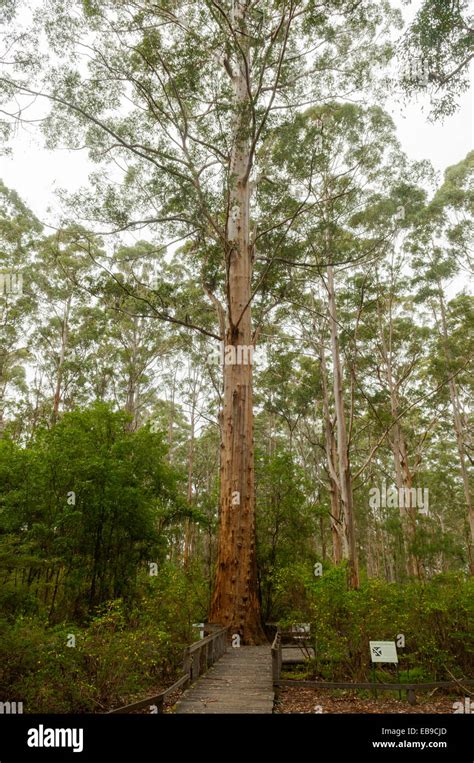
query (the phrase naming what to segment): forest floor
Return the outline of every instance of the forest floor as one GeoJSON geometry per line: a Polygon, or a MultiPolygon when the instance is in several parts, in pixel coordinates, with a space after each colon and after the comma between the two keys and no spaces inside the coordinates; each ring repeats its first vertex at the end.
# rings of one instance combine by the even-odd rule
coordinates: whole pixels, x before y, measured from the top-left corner
{"type": "MultiPolygon", "coordinates": [[[[442,695],[436,697],[432,696],[418,697],[416,705],[412,706],[404,699],[389,697],[380,693],[378,699],[357,696],[355,692],[349,691],[336,693],[332,690],[320,690],[307,687],[286,687],[281,689],[274,708],[275,714],[307,714],[311,713],[348,714],[453,714],[453,702],[464,698],[442,695]]],[[[175,713],[176,704],[182,693],[179,689],[175,694],[169,697],[165,704],[164,713],[175,713]]],[[[140,712],[146,713],[147,709],[140,712]]]]}
{"type": "Polygon", "coordinates": [[[428,695],[417,697],[417,704],[412,706],[403,698],[402,700],[379,693],[378,699],[358,696],[354,691],[337,691],[295,686],[281,688],[275,707],[276,713],[305,713],[356,714],[385,714],[389,713],[406,714],[453,714],[453,703],[457,699],[452,696],[440,695],[436,697],[428,695]]]}

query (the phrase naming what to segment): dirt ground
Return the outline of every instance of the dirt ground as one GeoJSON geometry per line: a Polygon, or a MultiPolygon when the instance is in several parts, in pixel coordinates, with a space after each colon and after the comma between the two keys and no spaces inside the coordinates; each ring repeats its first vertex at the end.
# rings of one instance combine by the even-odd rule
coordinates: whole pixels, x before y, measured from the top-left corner
{"type": "Polygon", "coordinates": [[[366,697],[362,698],[352,691],[347,692],[312,688],[313,687],[285,687],[280,690],[274,710],[279,713],[294,713],[303,714],[314,713],[349,714],[361,713],[366,714],[384,714],[388,713],[407,714],[422,714],[426,713],[445,714],[453,714],[453,702],[464,699],[461,697],[442,695],[425,695],[418,697],[416,705],[412,706],[408,703],[402,691],[402,699],[389,697],[384,693],[379,693],[378,699],[366,697]]]}

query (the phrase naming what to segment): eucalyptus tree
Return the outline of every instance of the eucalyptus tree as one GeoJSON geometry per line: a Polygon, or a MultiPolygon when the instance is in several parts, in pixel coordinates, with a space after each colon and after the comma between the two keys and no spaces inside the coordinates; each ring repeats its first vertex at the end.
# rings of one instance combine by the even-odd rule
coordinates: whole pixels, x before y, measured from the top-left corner
{"type": "Polygon", "coordinates": [[[274,195],[278,195],[287,178],[291,177],[294,202],[312,209],[312,215],[301,216],[293,223],[292,240],[284,250],[284,261],[293,267],[291,299],[311,318],[305,338],[311,344],[321,367],[323,407],[335,559],[345,558],[349,560],[350,583],[354,588],[359,586],[358,561],[350,451],[353,444],[355,377],[354,358],[350,359],[350,347],[355,347],[368,276],[367,267],[383,257],[391,246],[398,228],[397,203],[403,195],[403,176],[413,173],[399,147],[391,118],[379,107],[365,107],[347,103],[329,102],[323,106],[307,110],[286,123],[273,138],[272,147],[274,195]],[[352,268],[360,267],[357,292],[348,326],[342,325],[338,315],[336,282],[341,280],[348,265],[352,268]],[[331,380],[327,372],[325,343],[330,340],[331,380]],[[324,295],[317,294],[317,282],[324,285],[324,295]],[[346,348],[345,369],[342,361],[341,344],[346,348]],[[295,142],[293,152],[285,150],[291,139],[295,142]],[[332,403],[328,395],[332,385],[332,403]]]}
{"type": "Polygon", "coordinates": [[[35,358],[34,365],[41,370],[49,386],[49,390],[44,390],[41,396],[47,398],[51,423],[56,422],[62,409],[72,409],[77,402],[77,393],[84,403],[83,391],[85,380],[85,369],[81,348],[85,316],[83,311],[88,302],[87,285],[93,281],[89,253],[98,251],[98,243],[89,239],[87,251],[83,245],[85,231],[76,226],[63,229],[41,241],[35,262],[34,283],[38,298],[38,318],[31,338],[32,352],[35,358]]]}
{"type": "MultiPolygon", "coordinates": [[[[115,369],[110,386],[112,395],[120,407],[130,414],[130,429],[134,430],[148,418],[155,403],[158,384],[157,378],[159,365],[175,355],[183,343],[182,337],[172,335],[167,325],[163,323],[157,326],[146,297],[150,284],[165,286],[166,272],[169,276],[170,266],[164,261],[162,249],[146,241],[138,241],[134,246],[119,246],[113,257],[113,270],[100,274],[94,293],[105,313],[104,338],[108,347],[107,364],[115,369]],[[146,298],[141,299],[143,292],[146,298]]],[[[175,273],[178,281],[181,274],[175,273]]]]}
{"type": "MultiPolygon", "coordinates": [[[[46,33],[50,60],[48,66],[37,43],[28,56],[26,39],[22,39],[22,50],[11,53],[12,64],[0,80],[6,99],[14,95],[45,96],[53,106],[46,124],[49,145],[88,146],[91,157],[103,166],[91,179],[94,188],[77,194],[76,214],[118,231],[150,224],[171,240],[193,242],[186,255],[202,264],[202,287],[217,312],[217,327],[204,332],[222,340],[236,358],[238,348],[250,348],[256,338],[251,309],[294,219],[307,210],[283,197],[267,218],[260,214],[253,192],[267,172],[263,148],[268,135],[297,108],[368,87],[371,70],[390,25],[399,22],[399,14],[392,12],[387,2],[331,0],[318,4],[310,0],[198,0],[172,0],[155,5],[144,0],[83,0],[66,5],[60,0],[42,3],[29,35],[46,33]],[[269,252],[269,263],[255,263],[256,249],[269,252]]],[[[216,579],[210,619],[228,625],[250,643],[262,638],[256,573],[252,381],[251,363],[225,363],[220,472],[220,533],[216,579]]],[[[164,320],[173,318],[170,312],[161,311],[164,320]]]]}
{"type": "MultiPolygon", "coordinates": [[[[213,366],[217,364],[218,352],[210,353],[205,338],[196,335],[192,344],[184,348],[180,356],[179,369],[176,380],[175,393],[180,402],[179,407],[185,435],[181,439],[181,444],[176,446],[174,455],[176,460],[186,472],[186,492],[188,505],[193,509],[197,509],[196,517],[192,515],[186,520],[183,545],[183,560],[185,568],[189,568],[191,561],[196,555],[198,546],[199,522],[203,517],[198,505],[199,479],[196,471],[196,461],[199,457],[199,440],[203,434],[213,431],[216,438],[219,439],[220,431],[217,409],[219,392],[211,383],[213,366]],[[209,363],[203,364],[202,359],[208,355],[209,363]]],[[[175,415],[173,424],[177,422],[175,415]]]]}
{"type": "Polygon", "coordinates": [[[37,219],[21,200],[15,191],[10,190],[0,180],[0,374],[0,434],[6,423],[6,414],[14,412],[18,397],[26,393],[26,364],[30,355],[28,334],[36,319],[38,300],[32,277],[34,273],[33,260],[35,251],[42,236],[42,227],[37,219]]]}
{"type": "Polygon", "coordinates": [[[474,152],[470,152],[464,160],[446,170],[443,183],[425,210],[425,216],[407,244],[414,258],[413,263],[415,272],[414,283],[417,290],[417,299],[428,308],[434,317],[437,344],[439,353],[436,361],[432,366],[436,380],[441,390],[447,390],[451,407],[465,501],[468,530],[468,557],[471,574],[474,574],[474,523],[473,490],[468,468],[473,465],[473,459],[468,412],[472,399],[471,379],[472,375],[472,296],[465,291],[450,301],[447,296],[451,283],[472,273],[474,194],[473,186],[474,152]]]}
{"type": "Polygon", "coordinates": [[[401,498],[398,505],[404,538],[406,566],[407,575],[420,577],[422,573],[422,562],[415,554],[418,514],[416,501],[412,500],[414,482],[423,460],[423,451],[439,418],[439,411],[427,409],[423,405],[417,406],[416,402],[430,392],[426,388],[427,343],[430,336],[430,326],[423,326],[416,316],[413,300],[404,284],[408,280],[403,274],[403,257],[398,255],[379,265],[375,270],[373,278],[366,291],[370,305],[364,318],[365,357],[363,367],[372,382],[367,390],[377,417],[381,436],[385,435],[393,456],[393,468],[398,494],[401,498]]]}

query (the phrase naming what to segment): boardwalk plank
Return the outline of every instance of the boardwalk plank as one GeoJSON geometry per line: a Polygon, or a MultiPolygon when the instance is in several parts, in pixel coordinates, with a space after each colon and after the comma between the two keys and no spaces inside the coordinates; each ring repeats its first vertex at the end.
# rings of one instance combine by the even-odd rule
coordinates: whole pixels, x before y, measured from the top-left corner
{"type": "Polygon", "coordinates": [[[197,714],[240,713],[251,714],[272,713],[274,697],[272,675],[271,651],[268,646],[246,646],[237,648],[229,648],[220,660],[192,686],[186,690],[177,705],[176,712],[180,714],[197,714]]]}

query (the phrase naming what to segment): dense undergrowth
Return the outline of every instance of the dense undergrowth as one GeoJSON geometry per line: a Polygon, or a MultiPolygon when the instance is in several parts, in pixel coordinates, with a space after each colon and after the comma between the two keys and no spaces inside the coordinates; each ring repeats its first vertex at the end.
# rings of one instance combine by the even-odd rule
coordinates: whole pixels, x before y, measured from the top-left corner
{"type": "MultiPolygon", "coordinates": [[[[23,701],[25,712],[100,712],[144,696],[161,686],[169,685],[180,672],[184,645],[199,637],[193,623],[205,616],[207,601],[207,583],[197,570],[181,572],[166,564],[156,577],[143,581],[138,598],[132,608],[119,599],[103,604],[86,625],[63,623],[49,626],[41,614],[22,614],[0,621],[0,701],[23,701]]],[[[298,675],[302,677],[324,680],[370,680],[369,640],[398,640],[400,679],[408,681],[441,680],[472,675],[473,640],[471,603],[474,591],[472,581],[461,576],[440,576],[426,583],[395,585],[372,579],[365,581],[360,591],[347,591],[343,571],[332,567],[315,582],[299,566],[286,576],[282,573],[279,585],[290,600],[293,593],[298,602],[280,622],[286,626],[302,621],[311,623],[310,644],[315,647],[315,655],[298,675]]],[[[393,666],[377,667],[377,680],[396,680],[393,666]]]]}

